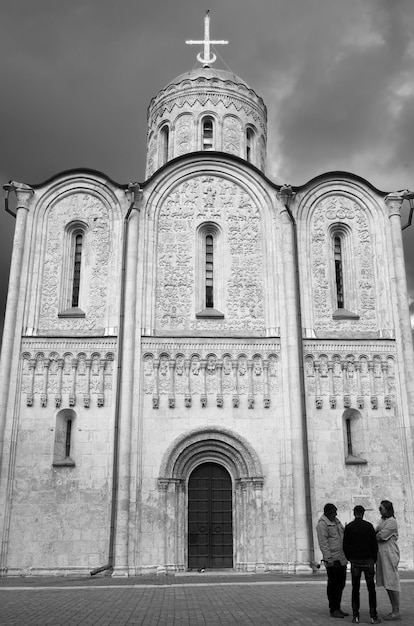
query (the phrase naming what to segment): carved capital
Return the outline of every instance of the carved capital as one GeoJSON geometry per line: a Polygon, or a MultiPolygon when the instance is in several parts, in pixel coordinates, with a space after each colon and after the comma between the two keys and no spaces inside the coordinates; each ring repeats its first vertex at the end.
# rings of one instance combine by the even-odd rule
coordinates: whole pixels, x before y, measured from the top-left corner
{"type": "Polygon", "coordinates": [[[17,202],[16,209],[24,209],[28,210],[31,198],[34,192],[34,191],[29,185],[13,181],[7,185],[6,191],[14,191],[15,193],[17,202]]]}
{"type": "Polygon", "coordinates": [[[389,217],[394,216],[401,217],[401,207],[404,200],[404,197],[407,191],[402,191],[398,192],[394,192],[387,195],[384,200],[389,212],[389,217]]]}

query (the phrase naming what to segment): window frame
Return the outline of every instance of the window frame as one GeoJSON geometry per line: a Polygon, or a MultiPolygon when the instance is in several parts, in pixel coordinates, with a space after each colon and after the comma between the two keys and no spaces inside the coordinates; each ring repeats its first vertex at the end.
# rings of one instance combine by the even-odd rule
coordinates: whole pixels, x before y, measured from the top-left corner
{"type": "Polygon", "coordinates": [[[61,286],[60,303],[58,317],[84,317],[85,299],[85,268],[87,253],[87,245],[88,226],[83,222],[77,220],[68,224],[65,229],[63,252],[63,261],[61,275],[61,286]],[[81,262],[79,272],[79,282],[77,302],[77,306],[73,306],[76,254],[76,243],[78,235],[82,235],[82,241],[81,262]]]}
{"type": "Polygon", "coordinates": [[[222,242],[222,232],[220,226],[213,222],[204,222],[197,227],[196,234],[196,260],[195,283],[195,309],[197,318],[223,318],[224,300],[224,273],[222,259],[223,259],[222,242]],[[207,306],[207,238],[212,236],[213,242],[213,271],[212,282],[213,292],[212,297],[213,307],[207,306]]]}

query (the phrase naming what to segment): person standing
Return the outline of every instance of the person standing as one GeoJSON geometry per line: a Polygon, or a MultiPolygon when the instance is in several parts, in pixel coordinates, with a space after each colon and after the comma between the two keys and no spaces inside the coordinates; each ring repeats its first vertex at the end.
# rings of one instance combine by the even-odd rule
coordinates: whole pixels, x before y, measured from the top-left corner
{"type": "Polygon", "coordinates": [[[338,618],[344,618],[350,614],[341,610],[341,603],[342,595],[346,580],[346,570],[347,560],[343,550],[343,543],[344,527],[336,516],[337,508],[333,503],[327,503],[324,507],[324,513],[319,519],[316,527],[319,546],[321,550],[327,573],[327,593],[330,613],[331,617],[338,618]]]}
{"type": "Polygon", "coordinates": [[[387,621],[396,621],[401,619],[400,612],[400,581],[398,571],[398,567],[400,556],[398,544],[398,529],[397,522],[394,515],[393,503],[387,500],[382,500],[379,509],[381,515],[381,519],[376,528],[376,536],[378,544],[378,557],[376,577],[377,587],[384,586],[390,599],[392,611],[388,615],[383,618],[387,621]]]}
{"type": "Polygon", "coordinates": [[[362,519],[365,512],[364,506],[356,505],[353,510],[355,520],[346,525],[344,533],[343,548],[346,557],[351,563],[353,623],[360,623],[359,608],[360,610],[360,584],[362,572],[364,572],[365,579],[368,591],[371,624],[378,624],[382,621],[378,618],[377,611],[377,607],[375,583],[375,563],[377,559],[378,546],[375,529],[372,524],[362,519]]]}

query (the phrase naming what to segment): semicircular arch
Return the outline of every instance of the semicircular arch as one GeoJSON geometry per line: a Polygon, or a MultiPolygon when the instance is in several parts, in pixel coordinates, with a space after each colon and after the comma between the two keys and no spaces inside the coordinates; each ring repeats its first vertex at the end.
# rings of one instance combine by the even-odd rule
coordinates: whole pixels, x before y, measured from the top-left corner
{"type": "Polygon", "coordinates": [[[251,445],[241,436],[223,428],[213,426],[203,429],[197,429],[184,434],[174,440],[165,453],[161,464],[159,479],[164,480],[185,480],[196,466],[202,463],[211,461],[223,464],[231,473],[234,479],[252,479],[263,480],[263,474],[260,460],[251,445]]]}

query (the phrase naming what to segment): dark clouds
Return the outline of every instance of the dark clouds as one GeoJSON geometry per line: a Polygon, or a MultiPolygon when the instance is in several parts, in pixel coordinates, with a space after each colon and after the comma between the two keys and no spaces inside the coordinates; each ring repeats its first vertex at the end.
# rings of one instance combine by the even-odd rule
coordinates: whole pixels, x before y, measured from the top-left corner
{"type": "MultiPolygon", "coordinates": [[[[227,65],[255,89],[267,103],[269,118],[268,175],[278,182],[303,183],[319,173],[335,169],[353,171],[384,191],[414,187],[414,44],[414,5],[410,0],[210,0],[212,38],[229,40],[230,44],[217,50],[227,65]]],[[[145,3],[134,0],[72,0],[66,3],[52,0],[2,0],[0,27],[0,78],[2,89],[0,104],[0,184],[12,179],[36,184],[63,170],[82,166],[100,170],[120,183],[145,179],[146,110],[151,98],[173,78],[196,65],[196,48],[185,46],[184,40],[202,38],[205,3],[200,0],[154,0],[145,3]]],[[[0,301],[5,293],[14,224],[10,215],[0,212],[0,301]]],[[[404,231],[410,290],[414,296],[414,227],[404,231]]]]}

